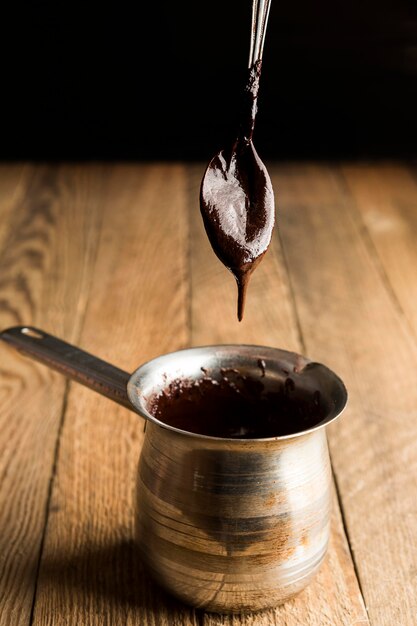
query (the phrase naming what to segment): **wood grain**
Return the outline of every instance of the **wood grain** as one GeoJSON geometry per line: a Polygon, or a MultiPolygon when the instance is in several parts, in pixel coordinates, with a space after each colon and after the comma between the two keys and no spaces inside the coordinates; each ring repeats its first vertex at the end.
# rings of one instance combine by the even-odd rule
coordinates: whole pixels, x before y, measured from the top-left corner
{"type": "Polygon", "coordinates": [[[20,164],[2,164],[0,168],[0,249],[2,249],[4,238],[10,225],[10,219],[14,209],[21,201],[25,188],[24,180],[23,179],[30,166],[24,166],[20,164]]]}
{"type": "MultiPolygon", "coordinates": [[[[280,186],[283,206],[282,233],[302,331],[308,353],[333,368],[341,375],[350,391],[350,405],[344,416],[329,429],[332,457],[344,510],[345,520],[371,623],[380,626],[396,624],[412,625],[417,620],[417,552],[415,542],[417,459],[415,444],[417,436],[415,371],[417,367],[417,348],[410,326],[392,299],[393,286],[382,279],[379,264],[358,219],[357,210],[334,168],[323,166],[274,168],[273,180],[280,186]]],[[[367,198],[367,210],[375,210],[375,188],[367,198]]],[[[387,276],[395,276],[398,270],[389,269],[390,261],[388,255],[384,260],[387,276]]],[[[395,236],[397,254],[401,256],[403,238],[395,236]]],[[[368,184],[363,180],[362,191],[368,184]]]]}
{"type": "MultiPolygon", "coordinates": [[[[255,343],[280,347],[300,352],[303,348],[300,338],[291,290],[279,241],[275,239],[263,261],[256,270],[249,287],[247,307],[244,320],[239,325],[236,315],[236,289],[231,275],[223,268],[211,249],[204,231],[197,204],[199,179],[203,170],[194,167],[191,171],[189,194],[191,237],[191,284],[192,302],[191,325],[192,331],[191,340],[193,344],[240,342],[238,343],[255,343]]],[[[297,598],[281,607],[254,615],[235,617],[203,615],[203,623],[208,626],[244,624],[248,626],[297,625],[313,626],[348,625],[368,622],[345,536],[336,498],[333,500],[333,530],[328,557],[314,582],[297,598]]],[[[280,205],[279,215],[286,209],[280,205]]],[[[279,184],[275,190],[279,198],[279,184]]]]}
{"type": "MultiPolygon", "coordinates": [[[[133,494],[137,462],[143,438],[143,422],[139,417],[82,387],[71,384],[53,490],[44,551],[41,564],[33,624],[152,624],[185,626],[196,623],[195,612],[168,597],[151,583],[138,560],[133,543],[133,494]]],[[[126,166],[113,166],[109,173],[103,212],[103,225],[93,284],[81,340],[82,347],[129,370],[157,354],[183,347],[188,341],[186,312],[188,292],[186,279],[187,229],[184,197],[185,179],[182,166],[126,166]]]]}
{"type": "Polygon", "coordinates": [[[417,263],[417,250],[416,246],[417,230],[417,175],[412,169],[397,163],[347,165],[342,168],[343,181],[348,195],[353,199],[352,209],[356,208],[359,214],[358,227],[362,228],[369,244],[369,248],[383,280],[391,291],[394,302],[405,317],[417,339],[417,283],[415,279],[417,263]]]}
{"type": "Polygon", "coordinates": [[[331,366],[344,379],[350,392],[349,409],[328,431],[338,493],[334,495],[334,518],[329,554],[315,581],[298,597],[281,607],[260,614],[226,617],[191,610],[166,595],[148,580],[133,547],[133,486],[144,426],[138,416],[75,384],[68,386],[60,376],[0,345],[0,625],[139,624],[146,626],[275,626],[414,625],[417,621],[416,548],[417,436],[415,372],[417,368],[416,266],[417,186],[412,170],[399,164],[331,166],[310,164],[277,165],[270,168],[278,201],[278,230],[270,250],[252,278],[244,322],[237,324],[235,279],[219,263],[206,240],[198,208],[198,186],[204,168],[195,165],[133,165],[0,166],[0,327],[25,323],[36,324],[130,371],[153,356],[191,344],[238,342],[265,344],[300,351],[331,366]]]}
{"type": "MultiPolygon", "coordinates": [[[[0,328],[17,324],[37,324],[75,340],[86,301],[95,249],[99,232],[100,174],[95,168],[88,170],[76,166],[60,167],[15,168],[1,166],[0,171],[0,247],[0,328]],[[69,225],[78,236],[69,237],[69,225]]],[[[50,481],[53,470],[55,451],[61,421],[65,382],[49,371],[15,354],[1,344],[0,349],[0,476],[0,622],[2,626],[29,623],[37,574],[37,570],[45,523],[50,481]]]]}

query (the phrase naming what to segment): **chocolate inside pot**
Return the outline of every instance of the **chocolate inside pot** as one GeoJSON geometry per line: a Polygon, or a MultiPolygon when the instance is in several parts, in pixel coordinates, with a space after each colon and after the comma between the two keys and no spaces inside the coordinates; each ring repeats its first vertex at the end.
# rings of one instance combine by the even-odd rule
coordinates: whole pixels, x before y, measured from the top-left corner
{"type": "Polygon", "coordinates": [[[189,432],[216,437],[250,439],[274,437],[293,434],[317,426],[329,411],[319,391],[306,390],[298,386],[293,378],[289,377],[284,382],[278,381],[265,387],[263,378],[241,375],[238,370],[223,370],[216,375],[206,376],[196,380],[174,380],[160,393],[151,398],[148,407],[151,414],[166,424],[189,432]]]}

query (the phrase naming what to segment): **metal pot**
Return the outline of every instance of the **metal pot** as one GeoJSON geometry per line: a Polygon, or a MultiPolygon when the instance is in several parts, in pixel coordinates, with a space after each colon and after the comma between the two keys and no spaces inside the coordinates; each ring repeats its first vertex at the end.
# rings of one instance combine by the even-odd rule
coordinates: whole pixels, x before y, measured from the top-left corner
{"type": "Polygon", "coordinates": [[[330,530],[331,472],[325,429],[326,425],[338,417],[346,405],[347,393],[343,382],[328,368],[291,352],[259,346],[227,345],[192,348],[161,356],[141,366],[131,375],[37,329],[18,327],[1,332],[0,338],[23,352],[142,415],[147,421],[146,434],[139,462],[136,486],[136,532],[138,546],[145,564],[158,582],[186,603],[215,612],[237,612],[257,610],[283,603],[305,587],[318,569],[326,553],[330,530]],[[200,435],[175,428],[154,417],[150,412],[152,399],[176,380],[196,381],[209,374],[215,377],[225,368],[246,376],[261,377],[265,387],[289,384],[299,390],[305,397],[320,401],[323,409],[318,422],[283,436],[258,439],[224,438],[200,435]]]}

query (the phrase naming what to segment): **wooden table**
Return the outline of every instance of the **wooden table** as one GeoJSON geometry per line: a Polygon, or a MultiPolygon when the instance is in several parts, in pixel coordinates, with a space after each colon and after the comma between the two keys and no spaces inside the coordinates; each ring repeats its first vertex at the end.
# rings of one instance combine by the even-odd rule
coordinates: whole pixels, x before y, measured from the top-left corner
{"type": "Polygon", "coordinates": [[[189,626],[360,625],[417,625],[417,171],[407,164],[362,164],[338,166],[307,164],[270,166],[278,203],[278,226],[271,249],[253,276],[244,322],[237,323],[234,280],[214,256],[205,237],[198,209],[198,189],[203,167],[178,164],[93,164],[53,166],[3,165],[0,169],[0,327],[30,323],[73,342],[129,371],[151,357],[189,345],[234,342],[266,344],[299,351],[332,367],[345,381],[350,392],[349,409],[328,431],[335,482],[332,537],[328,556],[317,578],[306,591],[288,604],[259,615],[224,617],[186,608],[152,585],[133,551],[133,486],[137,461],[143,438],[143,424],[138,416],[0,345],[0,624],[189,626]]]}

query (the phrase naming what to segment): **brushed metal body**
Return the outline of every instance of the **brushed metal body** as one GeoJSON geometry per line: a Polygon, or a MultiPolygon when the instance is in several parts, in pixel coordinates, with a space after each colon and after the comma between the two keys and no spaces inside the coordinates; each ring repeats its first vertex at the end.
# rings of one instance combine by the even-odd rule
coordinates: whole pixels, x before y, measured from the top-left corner
{"type": "Polygon", "coordinates": [[[347,402],[347,393],[342,381],[328,368],[294,353],[266,347],[233,345],[192,348],[161,356],[141,366],[131,375],[97,358],[38,329],[30,327],[14,327],[0,333],[0,339],[31,357],[142,415],[147,421],[145,439],[139,463],[136,486],[136,537],[143,559],[156,580],[169,591],[189,604],[220,612],[253,611],[282,603],[303,589],[317,570],[325,555],[330,534],[330,496],[331,474],[325,426],[339,416],[347,402]],[[229,439],[205,436],[176,429],[156,419],[150,412],[152,400],[176,379],[197,380],[207,376],[220,380],[228,371],[261,379],[265,390],[289,383],[306,397],[320,399],[322,410],[320,420],[307,430],[279,437],[264,439],[229,439]]]}
{"type": "Polygon", "coordinates": [[[138,468],[136,502],[136,536],[143,560],[158,582],[186,603],[217,612],[237,612],[258,610],[284,602],[304,588],[318,569],[326,553],[330,531],[331,470],[324,425],[339,415],[346,402],[346,391],[340,379],[324,366],[285,351],[254,346],[214,346],[209,348],[196,348],[161,357],[141,367],[130,379],[127,392],[133,404],[148,420],[145,439],[138,468]],[[285,381],[290,373],[293,380],[309,393],[319,390],[328,409],[322,422],[309,431],[288,436],[265,439],[229,439],[201,436],[168,427],[148,414],[147,404],[157,388],[161,390],[175,378],[202,378],[201,366],[212,376],[222,368],[235,367],[242,373],[259,376],[259,360],[265,362],[265,385],[285,381]]]}
{"type": "Polygon", "coordinates": [[[256,610],[282,603],[305,587],[318,568],[326,553],[330,529],[330,492],[331,474],[325,433],[323,429],[295,439],[243,442],[203,441],[167,431],[153,424],[148,424],[144,445],[138,468],[136,509],[136,533],[143,559],[158,582],[185,602],[216,612],[256,610]]]}

